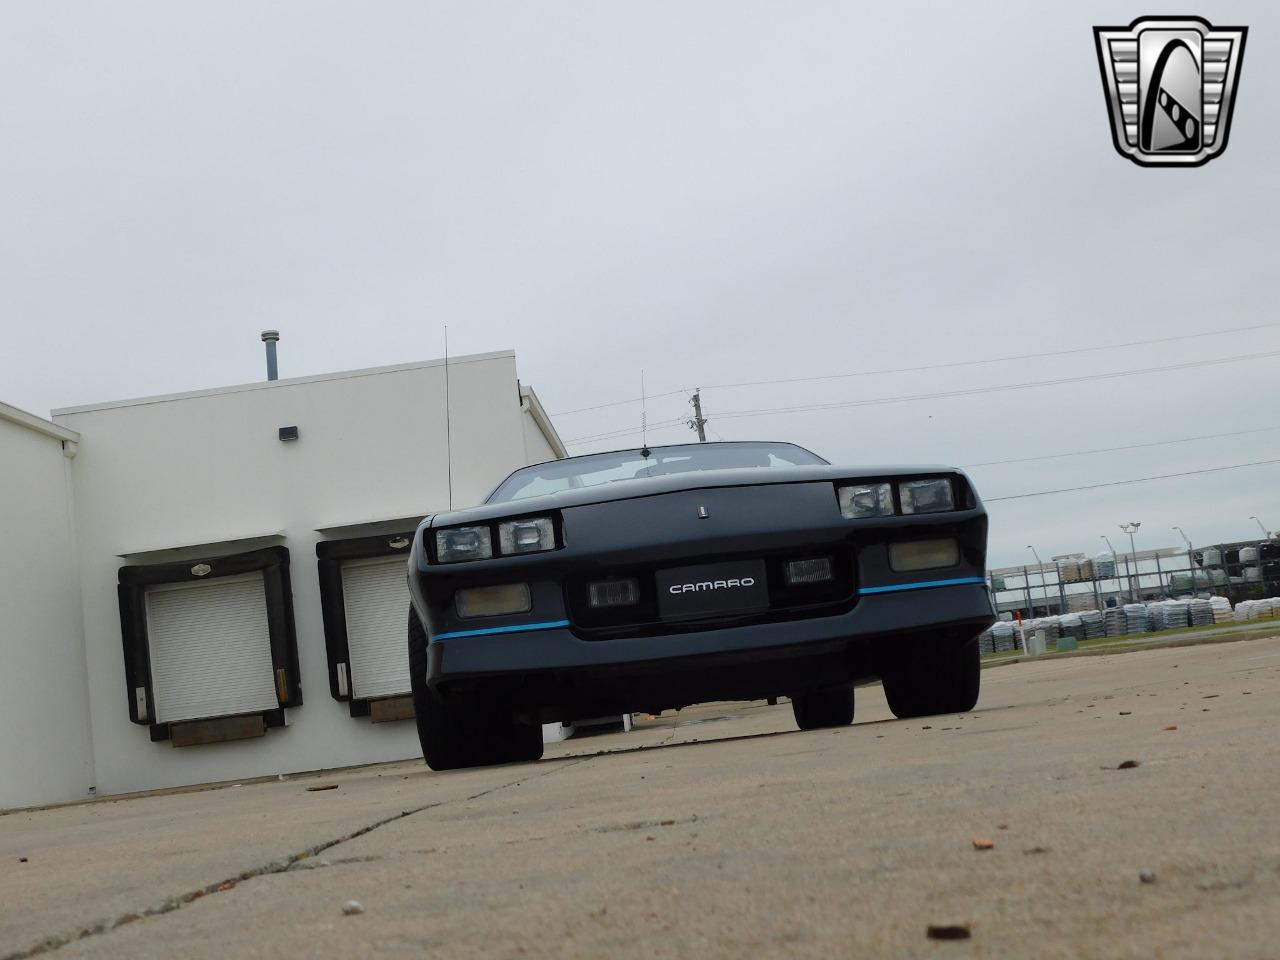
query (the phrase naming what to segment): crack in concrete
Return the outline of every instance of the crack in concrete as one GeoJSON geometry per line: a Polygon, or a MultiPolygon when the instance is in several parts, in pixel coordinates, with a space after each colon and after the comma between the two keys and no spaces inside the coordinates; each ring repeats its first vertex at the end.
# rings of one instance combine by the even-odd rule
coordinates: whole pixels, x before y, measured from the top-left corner
{"type": "Polygon", "coordinates": [[[443,807],[453,803],[474,801],[533,779],[548,776],[598,756],[590,755],[551,762],[559,764],[548,770],[532,773],[461,798],[429,803],[385,817],[340,836],[312,845],[294,853],[245,870],[233,876],[158,902],[141,910],[127,911],[109,919],[100,920],[71,933],[50,935],[27,948],[0,956],[0,960],[25,960],[54,951],[74,942],[108,933],[129,923],[173,912],[207,896],[233,889],[240,883],[256,877],[288,872],[322,852],[424,811],[443,807]]]}

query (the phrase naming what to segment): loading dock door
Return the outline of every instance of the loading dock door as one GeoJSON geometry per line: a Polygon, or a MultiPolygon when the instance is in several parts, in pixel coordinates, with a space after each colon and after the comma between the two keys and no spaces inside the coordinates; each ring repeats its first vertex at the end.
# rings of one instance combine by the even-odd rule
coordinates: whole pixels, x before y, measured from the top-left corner
{"type": "Polygon", "coordinates": [[[156,723],[167,724],[181,721],[277,710],[279,705],[274,677],[264,574],[260,572],[206,581],[153,585],[145,590],[145,606],[156,723]]]}
{"type": "Polygon", "coordinates": [[[353,699],[363,700],[408,694],[411,688],[407,652],[407,619],[410,602],[406,577],[406,561],[403,555],[344,561],[341,566],[342,590],[345,613],[353,699]]]}

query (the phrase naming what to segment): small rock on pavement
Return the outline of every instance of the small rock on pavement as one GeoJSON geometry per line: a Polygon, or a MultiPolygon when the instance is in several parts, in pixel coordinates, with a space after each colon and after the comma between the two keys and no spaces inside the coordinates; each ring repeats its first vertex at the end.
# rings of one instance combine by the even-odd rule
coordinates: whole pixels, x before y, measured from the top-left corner
{"type": "Polygon", "coordinates": [[[930,924],[927,928],[927,937],[932,940],[965,940],[970,938],[971,934],[970,927],[966,924],[930,924]]]}
{"type": "Polygon", "coordinates": [[[355,900],[351,900],[344,903],[342,910],[343,914],[348,916],[361,914],[364,913],[364,908],[360,902],[355,900]]]}
{"type": "Polygon", "coordinates": [[[971,842],[975,850],[989,850],[993,849],[995,845],[993,840],[985,838],[973,838],[971,842]]]}
{"type": "Polygon", "coordinates": [[[1125,760],[1118,765],[1117,769],[1119,770],[1132,769],[1140,766],[1140,762],[1136,760],[1125,760]]]}
{"type": "Polygon", "coordinates": [[[1139,878],[1142,883],[1149,884],[1156,882],[1156,875],[1154,871],[1150,869],[1145,868],[1139,871],[1139,878]]]}

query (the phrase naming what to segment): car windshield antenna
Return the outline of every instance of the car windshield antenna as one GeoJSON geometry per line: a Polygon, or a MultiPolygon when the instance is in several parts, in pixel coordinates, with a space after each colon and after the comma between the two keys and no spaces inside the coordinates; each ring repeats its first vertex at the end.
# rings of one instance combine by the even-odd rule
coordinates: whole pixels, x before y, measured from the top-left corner
{"type": "Polygon", "coordinates": [[[647,441],[647,409],[645,385],[644,370],[642,369],[640,373],[641,385],[641,402],[642,406],[641,415],[642,454],[646,459],[649,455],[647,441]]]}
{"type": "Polygon", "coordinates": [[[446,457],[448,509],[452,511],[452,467],[451,444],[451,416],[450,397],[448,341],[447,324],[444,324],[444,375],[445,397],[446,431],[446,457]]]}

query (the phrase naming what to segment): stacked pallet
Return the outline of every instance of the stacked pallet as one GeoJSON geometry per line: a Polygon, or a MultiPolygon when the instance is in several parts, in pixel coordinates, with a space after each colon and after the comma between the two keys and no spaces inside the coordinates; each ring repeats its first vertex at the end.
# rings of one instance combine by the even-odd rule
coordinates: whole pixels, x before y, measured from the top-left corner
{"type": "Polygon", "coordinates": [[[1080,616],[1085,632],[1085,638],[1089,640],[1101,639],[1107,636],[1105,620],[1102,612],[1095,609],[1082,612],[1080,616]]]}
{"type": "Polygon", "coordinates": [[[1192,626],[1206,626],[1214,624],[1216,619],[1213,604],[1210,600],[1197,598],[1189,601],[1189,613],[1192,626]]]}
{"type": "Polygon", "coordinates": [[[1125,611],[1122,607],[1110,607],[1104,613],[1105,630],[1108,637],[1115,637],[1125,635],[1128,631],[1127,617],[1125,611]]]}
{"type": "Polygon", "coordinates": [[[1126,620],[1126,632],[1132,634],[1149,632],[1150,623],[1147,609],[1145,605],[1140,603],[1126,604],[1123,608],[1126,620]]]}

